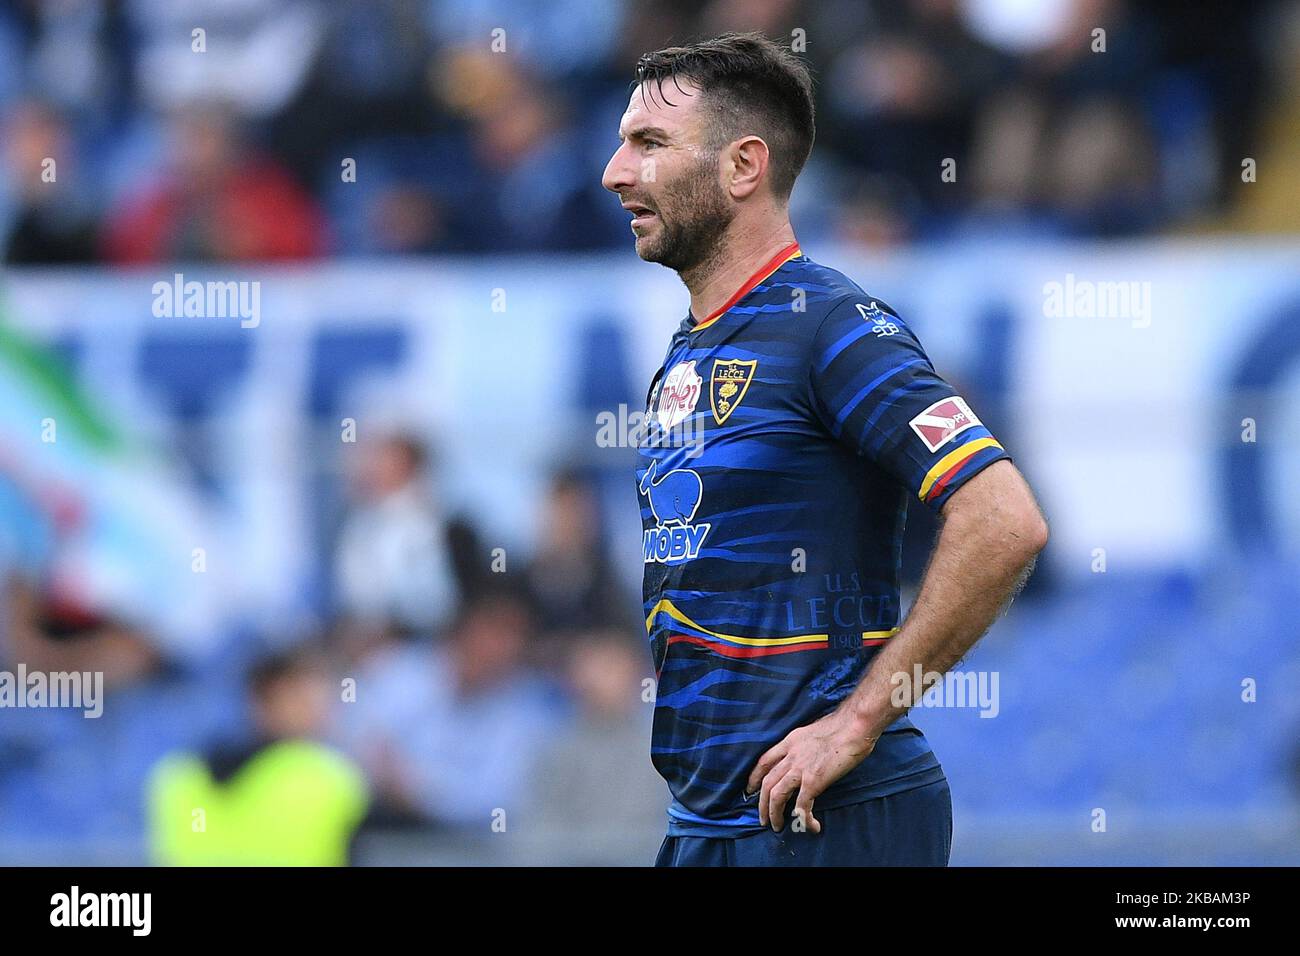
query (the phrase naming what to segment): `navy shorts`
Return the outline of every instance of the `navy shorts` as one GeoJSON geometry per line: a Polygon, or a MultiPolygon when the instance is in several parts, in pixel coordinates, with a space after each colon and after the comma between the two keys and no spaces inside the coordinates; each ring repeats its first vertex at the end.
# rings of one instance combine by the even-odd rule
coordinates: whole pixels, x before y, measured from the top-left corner
{"type": "Polygon", "coordinates": [[[658,866],[948,866],[952,833],[952,806],[949,785],[945,779],[921,787],[821,812],[814,803],[813,814],[822,824],[822,833],[791,831],[788,814],[782,832],[774,833],[770,828],[752,835],[735,838],[666,836],[654,863],[658,866]]]}

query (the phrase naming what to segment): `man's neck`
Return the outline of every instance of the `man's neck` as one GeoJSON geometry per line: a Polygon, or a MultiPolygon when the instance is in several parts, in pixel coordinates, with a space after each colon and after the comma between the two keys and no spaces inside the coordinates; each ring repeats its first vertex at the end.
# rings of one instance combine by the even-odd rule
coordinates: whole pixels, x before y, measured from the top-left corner
{"type": "Polygon", "coordinates": [[[783,249],[796,241],[789,219],[784,218],[769,227],[755,232],[752,225],[734,221],[723,237],[717,254],[696,270],[680,273],[691,295],[691,313],[697,322],[702,321],[722,306],[759,269],[783,249]]]}

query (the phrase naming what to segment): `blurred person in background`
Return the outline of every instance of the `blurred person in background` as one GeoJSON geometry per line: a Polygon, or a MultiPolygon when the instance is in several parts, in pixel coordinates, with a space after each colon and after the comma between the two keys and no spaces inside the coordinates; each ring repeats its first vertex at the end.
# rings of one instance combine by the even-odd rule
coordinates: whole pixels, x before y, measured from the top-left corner
{"type": "MultiPolygon", "coordinates": [[[[509,23],[505,34],[506,50],[528,63],[528,67],[549,79],[581,77],[606,60],[627,20],[631,8],[646,5],[627,0],[603,0],[599,4],[586,0],[558,0],[543,4],[522,4],[512,0],[420,0],[429,35],[445,47],[478,45],[484,37],[493,37],[493,30],[509,23]]],[[[660,9],[655,12],[662,18],[664,12],[660,9]]]]}
{"type": "Polygon", "coordinates": [[[349,503],[334,555],[335,602],[341,639],[350,654],[363,654],[390,636],[439,634],[450,623],[462,601],[475,591],[486,569],[479,569],[477,536],[465,520],[445,515],[431,480],[428,451],[419,440],[409,434],[391,433],[360,444],[349,484],[349,503]]]}
{"type": "Polygon", "coordinates": [[[448,50],[437,62],[435,90],[444,108],[468,125],[468,162],[453,181],[439,181],[451,224],[447,234],[455,250],[574,250],[606,245],[615,233],[592,186],[564,98],[537,78],[493,53],[468,49],[448,50]]]}
{"type": "Polygon", "coordinates": [[[593,486],[573,470],[564,470],[554,474],[541,509],[539,544],[525,571],[525,585],[533,606],[537,629],[543,641],[556,634],[562,639],[573,632],[613,627],[635,628],[637,622],[628,609],[635,606],[609,557],[602,532],[599,505],[593,486]]]}
{"type": "Polygon", "coordinates": [[[844,240],[888,246],[932,226],[933,217],[955,211],[958,193],[940,177],[940,161],[950,157],[962,168],[967,153],[975,104],[995,87],[1002,61],[964,27],[957,0],[908,0],[902,3],[874,4],[865,9],[856,29],[840,29],[856,41],[835,53],[827,64],[820,94],[825,104],[824,143],[852,169],[844,184],[850,200],[838,218],[836,231],[844,240]]]}
{"type": "MultiPolygon", "coordinates": [[[[1232,23],[1244,75],[1230,71],[1235,83],[1232,121],[1236,128],[1239,114],[1245,113],[1248,121],[1239,127],[1236,138],[1223,137],[1231,147],[1250,136],[1256,126],[1249,120],[1258,118],[1259,138],[1258,167],[1277,170],[1276,174],[1247,182],[1238,177],[1232,178],[1237,206],[1226,226],[1246,232],[1300,233],[1300,4],[1280,8],[1269,32],[1268,61],[1272,67],[1271,78],[1253,60],[1248,42],[1255,38],[1238,23],[1232,23]],[[1257,86],[1265,87],[1266,98],[1253,97],[1257,86]],[[1252,118],[1252,110],[1262,115],[1252,118]]],[[[1245,148],[1223,156],[1224,166],[1240,167],[1245,148]]],[[[1201,30],[1218,36],[1222,22],[1217,18],[1203,20],[1201,30]]]]}
{"type": "Polygon", "coordinates": [[[156,672],[164,661],[155,642],[139,625],[128,622],[88,591],[83,578],[86,569],[68,549],[82,515],[77,498],[55,485],[38,488],[25,481],[17,468],[12,472],[0,461],[0,665],[10,667],[22,663],[33,672],[100,672],[108,688],[134,683],[156,672]]]}
{"type": "Polygon", "coordinates": [[[332,154],[344,143],[373,135],[428,132],[440,121],[428,94],[425,75],[430,63],[431,45],[422,23],[425,11],[409,0],[334,0],[321,8],[326,21],[323,38],[305,82],[268,130],[285,162],[303,163],[299,171],[306,177],[311,162],[324,162],[329,174],[337,176],[338,165],[332,154]]]}
{"type": "Polygon", "coordinates": [[[0,604],[4,611],[4,641],[0,646],[0,663],[7,665],[24,664],[32,672],[56,673],[75,672],[103,673],[106,688],[126,685],[153,675],[164,665],[164,657],[150,636],[130,623],[85,606],[52,597],[18,578],[11,578],[3,587],[0,604]]]}
{"type": "Polygon", "coordinates": [[[336,711],[336,737],[365,769],[376,795],[379,814],[405,823],[413,818],[432,824],[489,834],[497,812],[513,813],[525,800],[531,756],[551,738],[563,717],[563,708],[549,685],[525,667],[525,651],[531,628],[526,602],[506,590],[470,602],[443,644],[391,647],[363,664],[356,678],[356,702],[343,702],[336,711]]]}
{"type": "Polygon", "coordinates": [[[628,631],[592,630],[572,636],[565,661],[568,686],[576,700],[578,712],[573,723],[562,729],[538,754],[528,792],[531,807],[525,824],[540,859],[552,865],[617,865],[650,858],[661,839],[661,820],[671,796],[645,753],[644,742],[650,728],[653,706],[652,675],[644,648],[628,631]]]}
{"type": "Polygon", "coordinates": [[[1162,81],[1157,72],[1159,40],[1143,13],[1120,0],[1073,0],[1016,26],[1005,3],[966,3],[966,23],[1008,57],[1007,75],[976,104],[975,135],[971,149],[977,207],[983,213],[1032,217],[1048,228],[1071,234],[1117,235],[1138,232],[1158,224],[1164,211],[1156,199],[1156,152],[1146,111],[1162,81]],[[1094,31],[1104,31],[1104,49],[1094,31]]]}
{"type": "MultiPolygon", "coordinates": [[[[589,186],[623,82],[612,65],[648,36],[676,37],[754,26],[794,41],[797,28],[817,76],[825,140],[798,198],[824,233],[857,243],[888,246],[956,231],[1004,234],[1012,226],[1034,233],[1125,234],[1207,219],[1234,181],[1223,173],[1252,153],[1272,82],[1260,53],[1282,33],[1268,19],[1285,19],[1287,4],[1230,5],[1223,0],[1192,7],[1093,0],[1027,5],[1009,0],[929,0],[820,4],[782,0],[715,0],[707,4],[571,3],[520,10],[507,2],[316,2],[131,0],[122,4],[90,1],[73,5],[21,4],[0,15],[0,110],[34,91],[63,111],[85,153],[84,203],[131,222],[136,241],[100,247],[98,256],[116,261],[311,256],[322,250],[366,254],[616,247],[622,230],[589,186]],[[253,227],[230,235],[207,215],[131,205],[161,200],[156,195],[119,202],[124,183],[156,175],[157,125],[213,99],[225,102],[234,119],[279,158],[251,182],[215,192],[227,206],[238,200],[253,227]],[[189,239],[165,241],[139,221],[189,220],[189,239]],[[358,181],[340,183],[341,158],[357,159],[358,181]],[[304,202],[313,210],[318,229],[298,230],[304,202]],[[505,30],[500,53],[483,48],[497,26],[505,30]],[[206,49],[192,49],[194,24],[204,24],[206,49]],[[945,159],[957,160],[955,182],[940,177],[945,159]],[[1097,27],[1106,29],[1105,53],[1093,49],[1097,27]],[[276,196],[277,215],[265,216],[266,196],[276,196]],[[306,182],[326,212],[297,188],[306,182]],[[582,8],[584,30],[568,28],[582,8]]],[[[1253,206],[1248,224],[1295,225],[1291,206],[1261,201],[1262,188],[1232,197],[1253,206]]],[[[1292,93],[1268,116],[1285,119],[1292,93]]],[[[1285,49],[1271,69],[1286,74],[1285,49]]]]}
{"type": "Polygon", "coordinates": [[[11,265],[84,263],[94,260],[98,224],[92,197],[84,180],[79,179],[71,127],[56,109],[37,101],[25,101],[13,109],[8,116],[0,120],[0,141],[4,142],[5,178],[10,224],[2,245],[4,262],[11,265]]]}
{"type": "Polygon", "coordinates": [[[89,128],[109,127],[120,115],[120,110],[131,97],[132,88],[124,55],[125,21],[124,4],[116,0],[63,0],[57,3],[40,0],[16,0],[0,7],[0,67],[0,108],[4,97],[4,75],[11,64],[24,74],[27,92],[38,94],[89,128]]]}
{"type": "Polygon", "coordinates": [[[168,117],[169,152],[162,169],[150,170],[140,189],[109,212],[102,241],[105,258],[122,265],[166,261],[240,261],[302,259],[320,256],[326,245],[324,216],[312,198],[277,163],[253,150],[230,107],[206,101],[179,108],[168,117]]]}
{"type": "Polygon", "coordinates": [[[454,120],[431,96],[427,76],[435,57],[424,22],[428,10],[410,0],[336,0],[325,6],[326,30],[310,74],[291,102],[265,128],[270,146],[301,180],[317,188],[330,216],[333,251],[340,255],[409,254],[431,251],[448,243],[443,195],[443,171],[467,163],[454,120]],[[340,161],[345,157],[356,161],[356,181],[344,181],[340,175],[340,161]]]}
{"type": "Polygon", "coordinates": [[[147,788],[149,841],[154,861],[166,865],[281,865],[336,866],[348,862],[352,837],[367,811],[368,797],[363,774],[347,758],[319,741],[328,721],[333,689],[324,658],[307,646],[267,657],[252,667],[248,678],[253,727],[252,737],[242,741],[224,741],[206,752],[169,754],[153,769],[147,788]]]}

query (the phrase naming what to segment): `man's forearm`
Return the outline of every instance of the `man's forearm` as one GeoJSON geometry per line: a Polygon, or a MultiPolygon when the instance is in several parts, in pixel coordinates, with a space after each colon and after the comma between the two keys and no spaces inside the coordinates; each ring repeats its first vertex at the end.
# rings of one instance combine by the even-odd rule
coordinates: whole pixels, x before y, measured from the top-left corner
{"type": "Polygon", "coordinates": [[[919,698],[926,688],[912,686],[917,664],[923,673],[945,673],[978,641],[1027,578],[1047,533],[1035,506],[1027,510],[1018,488],[995,485],[996,494],[972,497],[972,507],[956,507],[947,513],[917,598],[900,632],[882,647],[856,689],[841,705],[861,727],[864,737],[873,741],[919,698]],[[911,693],[900,694],[900,686],[911,693]]]}

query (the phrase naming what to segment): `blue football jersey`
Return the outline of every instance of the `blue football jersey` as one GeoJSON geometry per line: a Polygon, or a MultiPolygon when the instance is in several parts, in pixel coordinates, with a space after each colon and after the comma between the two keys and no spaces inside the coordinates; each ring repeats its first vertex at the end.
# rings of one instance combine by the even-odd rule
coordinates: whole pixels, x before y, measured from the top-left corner
{"type": "MultiPolygon", "coordinates": [[[[937,374],[916,338],[895,312],[840,273],[811,261],[793,244],[764,266],[720,310],[698,322],[688,313],[647,393],[647,427],[640,438],[637,483],[643,525],[644,611],[658,685],[650,755],[674,795],[669,814],[669,834],[739,836],[758,828],[757,798],[743,792],[758,757],[792,731],[827,714],[854,689],[875,654],[900,625],[900,558],[907,501],[914,496],[936,510],[977,471],[1008,455],[954,389],[937,374]]],[[[816,807],[831,808],[924,785],[942,778],[942,769],[920,730],[905,716],[890,726],[867,759],[818,798],[816,807]]]]}

